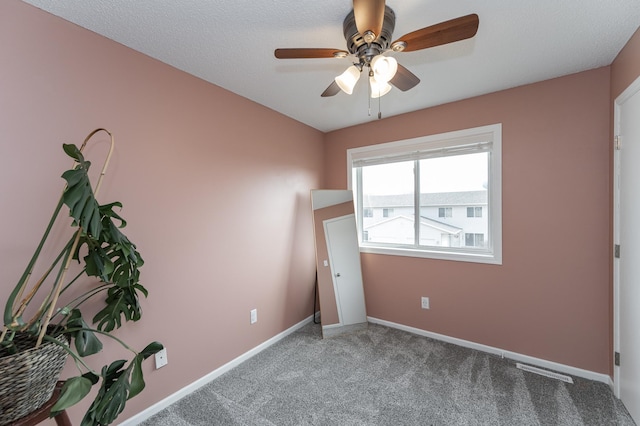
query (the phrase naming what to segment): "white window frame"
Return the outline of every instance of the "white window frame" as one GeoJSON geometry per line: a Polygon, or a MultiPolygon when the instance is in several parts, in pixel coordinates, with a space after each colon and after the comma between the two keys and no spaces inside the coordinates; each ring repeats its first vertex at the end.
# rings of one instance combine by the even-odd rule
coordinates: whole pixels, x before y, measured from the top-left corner
{"type": "Polygon", "coordinates": [[[347,187],[353,190],[357,213],[362,205],[361,188],[353,188],[354,161],[364,166],[368,161],[372,164],[384,164],[385,158],[402,158],[411,159],[422,152],[437,152],[437,150],[452,152],[467,150],[475,146],[489,151],[488,233],[487,237],[489,244],[487,248],[481,251],[462,247],[422,247],[418,248],[396,247],[380,244],[362,242],[361,225],[358,225],[360,252],[459,261],[495,264],[502,264],[502,169],[501,165],[502,129],[501,123],[490,125],[404,140],[348,149],[347,154],[347,187]]]}

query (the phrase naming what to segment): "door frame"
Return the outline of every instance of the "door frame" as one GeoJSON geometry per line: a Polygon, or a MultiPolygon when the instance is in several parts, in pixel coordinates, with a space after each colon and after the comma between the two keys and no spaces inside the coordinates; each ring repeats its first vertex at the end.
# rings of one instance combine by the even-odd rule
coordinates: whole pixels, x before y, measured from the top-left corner
{"type": "MultiPolygon", "coordinates": [[[[619,264],[620,260],[616,258],[612,247],[613,271],[613,348],[614,354],[620,351],[620,299],[619,301],[620,289],[619,264]]],[[[619,244],[620,240],[620,211],[619,207],[620,203],[619,183],[620,173],[620,150],[616,150],[615,143],[612,144],[613,152],[613,226],[613,244],[619,244]]],[[[620,132],[620,118],[622,105],[633,96],[640,93],[640,76],[635,81],[626,88],[614,101],[614,139],[620,132]]],[[[613,365],[613,389],[615,397],[620,398],[620,367],[615,365],[615,357],[612,355],[613,365]]]]}

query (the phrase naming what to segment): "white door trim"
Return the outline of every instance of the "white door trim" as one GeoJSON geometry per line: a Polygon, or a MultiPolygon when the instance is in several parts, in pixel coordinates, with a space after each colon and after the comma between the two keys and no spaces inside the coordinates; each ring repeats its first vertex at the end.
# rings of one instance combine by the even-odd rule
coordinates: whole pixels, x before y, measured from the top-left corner
{"type": "MultiPolygon", "coordinates": [[[[614,352],[619,352],[620,348],[620,313],[619,309],[620,305],[619,294],[620,289],[619,274],[619,262],[613,255],[613,249],[612,247],[613,269],[613,309],[614,321],[613,340],[614,352]]],[[[613,175],[613,217],[614,221],[613,228],[613,244],[619,244],[620,238],[619,222],[620,218],[619,205],[619,191],[620,151],[615,150],[614,144],[611,143],[614,158],[613,175]]],[[[622,105],[634,95],[640,91],[640,76],[635,81],[624,90],[614,101],[614,137],[620,133],[620,117],[622,105]]],[[[614,365],[613,389],[615,397],[620,398],[620,374],[619,367],[614,365]]]]}

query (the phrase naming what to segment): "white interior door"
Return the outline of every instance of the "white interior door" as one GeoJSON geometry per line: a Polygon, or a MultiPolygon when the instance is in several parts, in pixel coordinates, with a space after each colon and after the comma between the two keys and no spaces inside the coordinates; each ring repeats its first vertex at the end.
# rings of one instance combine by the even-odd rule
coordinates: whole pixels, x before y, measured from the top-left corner
{"type": "Polygon", "coordinates": [[[615,367],[614,378],[617,393],[636,422],[640,424],[640,77],[615,102],[615,128],[620,146],[614,157],[614,241],[620,246],[619,257],[614,260],[615,333],[614,335],[616,351],[620,353],[620,367],[615,367]]]}
{"type": "Polygon", "coordinates": [[[355,218],[353,214],[324,221],[325,234],[333,280],[340,325],[344,326],[363,323],[367,321],[359,251],[355,218]]]}

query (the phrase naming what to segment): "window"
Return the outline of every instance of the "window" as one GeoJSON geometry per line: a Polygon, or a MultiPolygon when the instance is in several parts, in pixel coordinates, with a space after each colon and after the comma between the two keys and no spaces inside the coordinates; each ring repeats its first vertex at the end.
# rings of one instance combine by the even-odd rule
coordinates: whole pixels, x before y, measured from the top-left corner
{"type": "Polygon", "coordinates": [[[471,129],[351,149],[347,151],[349,186],[354,192],[360,248],[363,252],[500,264],[502,255],[501,220],[501,124],[495,124],[471,129]],[[371,213],[375,209],[382,209],[382,218],[371,213]],[[394,208],[386,208],[390,203],[394,208]]]}
{"type": "Polygon", "coordinates": [[[442,208],[442,207],[438,209],[438,217],[443,218],[448,217],[452,217],[452,210],[454,210],[450,207],[446,208],[442,208]]]}
{"type": "Polygon", "coordinates": [[[465,234],[465,245],[471,247],[483,247],[484,245],[484,234],[476,233],[469,233],[465,234]]]}
{"type": "Polygon", "coordinates": [[[467,207],[467,217],[476,217],[481,218],[482,216],[482,207],[467,207]]]}

